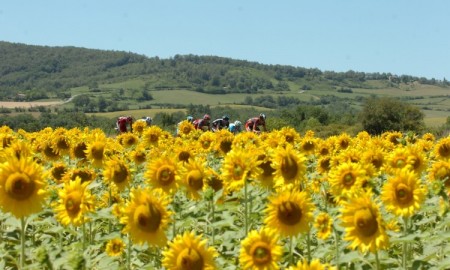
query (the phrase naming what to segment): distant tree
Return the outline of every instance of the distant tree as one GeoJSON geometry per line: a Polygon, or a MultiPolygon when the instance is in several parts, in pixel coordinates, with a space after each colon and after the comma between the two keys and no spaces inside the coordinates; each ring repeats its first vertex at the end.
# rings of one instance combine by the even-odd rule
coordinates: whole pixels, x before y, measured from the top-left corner
{"type": "Polygon", "coordinates": [[[361,114],[363,129],[372,134],[380,134],[386,131],[408,131],[421,132],[425,126],[423,121],[424,115],[418,108],[404,102],[391,98],[370,98],[365,103],[361,114]]]}
{"type": "Polygon", "coordinates": [[[99,97],[98,102],[98,108],[99,112],[105,112],[109,104],[108,104],[107,100],[103,97],[101,97],[103,96],[99,97]]]}

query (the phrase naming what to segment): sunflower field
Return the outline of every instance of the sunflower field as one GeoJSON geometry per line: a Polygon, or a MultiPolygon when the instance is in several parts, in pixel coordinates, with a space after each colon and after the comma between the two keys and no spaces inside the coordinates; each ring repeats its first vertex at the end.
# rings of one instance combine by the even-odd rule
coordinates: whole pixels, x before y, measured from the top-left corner
{"type": "Polygon", "coordinates": [[[326,138],[317,138],[311,130],[302,135],[289,127],[260,134],[244,132],[235,135],[225,130],[213,133],[195,130],[186,120],[179,125],[180,135],[175,136],[156,126],[147,127],[139,122],[134,123],[133,132],[111,137],[98,129],[80,129],[46,128],[38,132],[14,131],[6,126],[0,128],[0,269],[177,269],[181,270],[220,269],[442,269],[450,269],[449,191],[450,187],[450,137],[436,138],[430,133],[421,135],[387,132],[379,136],[371,136],[364,131],[352,136],[344,133],[326,138]]]}

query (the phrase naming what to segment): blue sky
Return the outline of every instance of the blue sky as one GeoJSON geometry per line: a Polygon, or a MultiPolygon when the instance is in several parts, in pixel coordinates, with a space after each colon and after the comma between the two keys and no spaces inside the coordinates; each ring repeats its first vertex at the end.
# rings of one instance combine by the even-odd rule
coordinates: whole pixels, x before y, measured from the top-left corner
{"type": "Polygon", "coordinates": [[[450,80],[450,1],[446,0],[299,0],[295,1],[237,0],[218,1],[210,0],[167,0],[163,1],[141,0],[118,1],[114,0],[5,0],[0,6],[0,40],[34,45],[57,46],[72,46],[96,49],[132,52],[152,57],[169,58],[179,54],[212,55],[269,64],[277,64],[319,69],[323,71],[334,71],[389,72],[395,74],[450,80]]]}

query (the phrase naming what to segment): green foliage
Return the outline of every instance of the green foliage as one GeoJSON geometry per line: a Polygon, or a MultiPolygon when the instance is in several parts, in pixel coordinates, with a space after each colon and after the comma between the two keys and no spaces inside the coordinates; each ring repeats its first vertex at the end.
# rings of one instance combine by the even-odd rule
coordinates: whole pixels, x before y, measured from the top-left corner
{"type": "Polygon", "coordinates": [[[424,114],[416,107],[392,98],[371,98],[366,101],[361,115],[362,119],[363,128],[371,134],[380,134],[386,131],[413,131],[418,133],[423,131],[424,127],[424,121],[423,123],[424,114]]]}

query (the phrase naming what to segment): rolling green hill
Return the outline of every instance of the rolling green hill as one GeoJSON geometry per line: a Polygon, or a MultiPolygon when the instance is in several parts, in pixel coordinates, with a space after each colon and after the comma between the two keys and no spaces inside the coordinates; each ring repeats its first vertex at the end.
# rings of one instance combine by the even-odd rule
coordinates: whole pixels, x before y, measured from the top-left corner
{"type": "Polygon", "coordinates": [[[425,122],[432,127],[445,123],[450,107],[449,93],[450,87],[448,82],[428,78],[386,73],[368,73],[353,71],[342,72],[324,71],[316,69],[278,65],[266,65],[258,63],[214,56],[178,55],[168,59],[149,57],[129,52],[100,50],[72,47],[58,47],[38,46],[5,42],[0,42],[0,101],[25,101],[27,102],[74,98],[71,102],[58,105],[59,109],[80,111],[102,115],[116,115],[116,111],[135,110],[138,115],[146,113],[150,110],[163,110],[184,109],[190,105],[228,106],[277,110],[302,105],[328,107],[339,105],[341,110],[347,107],[352,114],[361,109],[361,104],[366,98],[374,96],[387,97],[394,97],[418,107],[425,113],[425,122]]]}

